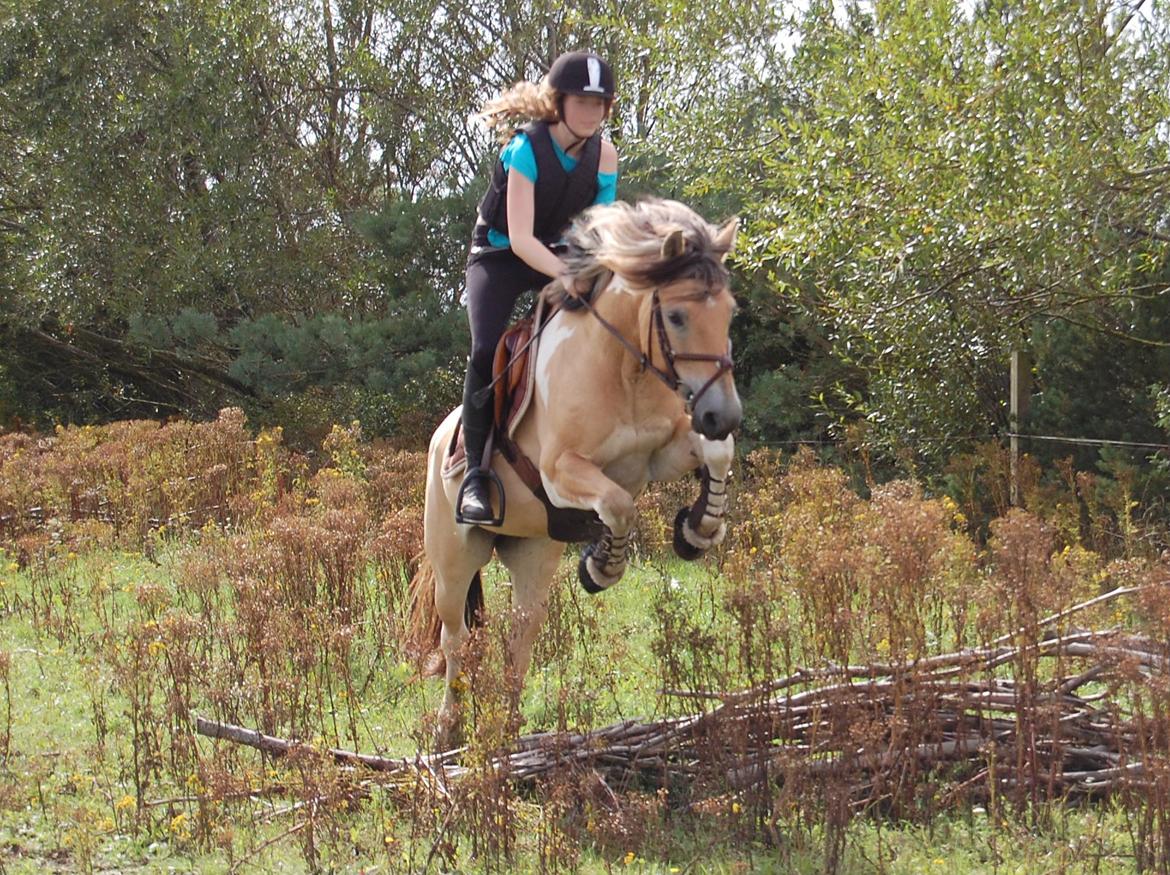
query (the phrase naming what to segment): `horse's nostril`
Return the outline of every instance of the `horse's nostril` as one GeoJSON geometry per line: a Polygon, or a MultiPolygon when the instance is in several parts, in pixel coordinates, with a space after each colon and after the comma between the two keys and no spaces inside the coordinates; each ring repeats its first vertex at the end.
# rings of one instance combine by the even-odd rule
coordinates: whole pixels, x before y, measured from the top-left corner
{"type": "Polygon", "coordinates": [[[705,436],[712,437],[717,435],[722,431],[720,419],[716,413],[712,411],[706,411],[701,418],[701,431],[705,436]]]}

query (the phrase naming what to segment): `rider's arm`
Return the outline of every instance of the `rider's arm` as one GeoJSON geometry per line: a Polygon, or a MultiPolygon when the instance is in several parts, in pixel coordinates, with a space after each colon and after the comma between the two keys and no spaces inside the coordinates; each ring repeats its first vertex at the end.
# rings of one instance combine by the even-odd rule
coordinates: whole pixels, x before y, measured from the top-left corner
{"type": "MultiPolygon", "coordinates": [[[[508,237],[512,250],[524,261],[535,269],[551,277],[560,277],[567,271],[564,262],[550,251],[533,233],[535,193],[535,184],[525,171],[535,174],[534,160],[531,167],[513,164],[508,176],[507,201],[508,237]]],[[[616,150],[610,141],[602,140],[598,170],[599,190],[594,204],[611,202],[615,199],[618,162],[616,150]]]]}
{"type": "Polygon", "coordinates": [[[533,233],[535,197],[535,184],[520,172],[509,172],[507,191],[508,238],[514,253],[530,266],[552,278],[558,277],[567,270],[564,262],[550,251],[533,233]]]}

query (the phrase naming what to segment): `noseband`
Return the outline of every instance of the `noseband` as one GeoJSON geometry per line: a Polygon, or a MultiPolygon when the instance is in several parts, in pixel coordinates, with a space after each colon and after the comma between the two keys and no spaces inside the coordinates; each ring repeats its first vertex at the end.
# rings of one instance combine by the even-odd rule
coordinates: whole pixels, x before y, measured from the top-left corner
{"type": "MultiPolygon", "coordinates": [[[[659,351],[665,363],[665,369],[654,364],[648,352],[644,352],[630,343],[614,325],[601,316],[587,296],[579,298],[587,310],[638,360],[642,370],[649,370],[676,394],[684,386],[675,367],[675,362],[713,362],[716,366],[715,374],[696,392],[692,394],[688,388],[683,398],[688,413],[692,411],[701,398],[716,381],[726,373],[734,371],[729,341],[727,353],[721,355],[674,352],[663,318],[659,289],[655,288],[652,295],[652,310],[645,348],[650,351],[656,334],[659,351]]],[[[699,300],[710,296],[710,290],[700,292],[680,298],[681,301],[699,300]]]]}

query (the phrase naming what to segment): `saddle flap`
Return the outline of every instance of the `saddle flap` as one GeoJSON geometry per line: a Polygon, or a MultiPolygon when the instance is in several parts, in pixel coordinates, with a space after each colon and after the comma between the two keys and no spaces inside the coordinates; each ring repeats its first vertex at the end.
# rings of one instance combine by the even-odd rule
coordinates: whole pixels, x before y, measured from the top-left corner
{"type": "MultiPolygon", "coordinates": [[[[528,408],[535,384],[534,364],[539,341],[532,341],[534,331],[554,314],[556,309],[548,307],[539,296],[534,312],[510,326],[498,341],[493,361],[493,420],[498,431],[505,436],[513,435],[528,408]]],[[[449,478],[462,475],[465,465],[462,429],[457,426],[445,454],[442,477],[449,478]]]]}
{"type": "Polygon", "coordinates": [[[534,329],[534,318],[530,316],[519,321],[507,329],[498,344],[493,362],[493,379],[497,379],[494,390],[494,422],[506,433],[510,431],[513,418],[524,403],[523,388],[527,381],[527,374],[532,362],[532,349],[529,345],[534,329]]]}

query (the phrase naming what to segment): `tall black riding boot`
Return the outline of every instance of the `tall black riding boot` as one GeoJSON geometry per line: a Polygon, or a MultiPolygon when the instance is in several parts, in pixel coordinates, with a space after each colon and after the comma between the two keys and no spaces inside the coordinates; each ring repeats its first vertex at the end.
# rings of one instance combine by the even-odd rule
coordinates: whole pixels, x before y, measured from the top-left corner
{"type": "Polygon", "coordinates": [[[462,413],[462,427],[467,464],[459,515],[465,523],[486,523],[493,519],[488,476],[479,471],[482,464],[485,444],[492,425],[492,400],[491,396],[481,401],[475,397],[490,382],[481,377],[474,367],[469,364],[466,380],[462,413]]]}

